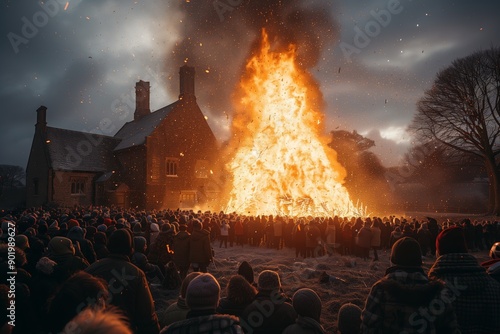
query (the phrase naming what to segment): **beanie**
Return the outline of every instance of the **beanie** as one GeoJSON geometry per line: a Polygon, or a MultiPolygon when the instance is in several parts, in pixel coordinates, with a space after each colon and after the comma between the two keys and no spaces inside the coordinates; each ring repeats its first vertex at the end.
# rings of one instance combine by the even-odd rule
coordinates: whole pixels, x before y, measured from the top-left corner
{"type": "Polygon", "coordinates": [[[220,286],[215,277],[208,273],[204,273],[194,278],[189,284],[187,288],[186,295],[186,302],[188,306],[191,310],[215,310],[218,306],[220,294],[220,286]]]}
{"type": "Polygon", "coordinates": [[[65,237],[62,237],[58,236],[51,239],[48,245],[48,249],[55,255],[64,255],[69,254],[73,255],[75,254],[75,250],[71,240],[65,237]]]}
{"type": "Polygon", "coordinates": [[[132,252],[133,244],[132,237],[130,232],[124,229],[119,229],[114,231],[109,238],[108,247],[110,253],[119,254],[129,256],[132,252]]]}
{"type": "Polygon", "coordinates": [[[15,245],[24,251],[30,247],[29,241],[27,236],[25,235],[20,234],[15,236],[15,245]]]}
{"type": "Polygon", "coordinates": [[[361,315],[362,311],[361,308],[356,305],[351,303],[348,303],[341,306],[338,313],[338,322],[337,326],[340,333],[345,334],[356,334],[360,332],[361,320],[361,315]]]}
{"type": "Polygon", "coordinates": [[[72,229],[71,228],[76,226],[80,226],[79,222],[75,219],[70,219],[68,222],[68,229],[72,229]]]}
{"type": "Polygon", "coordinates": [[[280,279],[278,273],[274,271],[270,270],[264,270],[259,274],[258,281],[258,289],[261,290],[267,291],[278,290],[281,286],[280,279]]]}
{"type": "Polygon", "coordinates": [[[133,240],[134,240],[134,249],[140,252],[144,252],[146,249],[146,244],[147,242],[145,238],[141,236],[135,236],[133,240]]]}
{"type": "Polygon", "coordinates": [[[254,282],[254,273],[253,269],[250,264],[246,261],[243,261],[240,265],[238,269],[237,274],[241,275],[242,276],[251,284],[255,283],[254,282]]]}
{"type": "Polygon", "coordinates": [[[436,250],[439,255],[443,255],[451,253],[466,253],[468,252],[464,234],[463,229],[455,226],[444,230],[440,232],[436,239],[436,250]]]}
{"type": "Polygon", "coordinates": [[[420,267],[422,264],[422,255],[421,251],[420,246],[417,241],[413,238],[409,237],[403,237],[394,243],[391,253],[391,257],[390,259],[393,264],[403,267],[420,267]]]}
{"type": "Polygon", "coordinates": [[[316,292],[311,289],[307,288],[303,288],[296,291],[292,298],[292,304],[298,315],[305,317],[309,317],[314,319],[319,322],[320,321],[321,311],[322,304],[320,299],[316,292]]]}

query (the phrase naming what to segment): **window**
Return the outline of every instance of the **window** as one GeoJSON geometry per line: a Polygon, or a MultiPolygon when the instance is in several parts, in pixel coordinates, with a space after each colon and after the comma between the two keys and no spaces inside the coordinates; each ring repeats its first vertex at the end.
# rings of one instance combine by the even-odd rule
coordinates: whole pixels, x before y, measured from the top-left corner
{"type": "Polygon", "coordinates": [[[183,208],[190,208],[194,207],[197,201],[196,191],[181,191],[180,198],[180,207],[183,208]]]}
{"type": "Polygon", "coordinates": [[[159,159],[156,157],[152,157],[151,171],[151,175],[150,176],[151,182],[155,183],[159,182],[160,178],[160,159],[159,159]]]}
{"type": "Polygon", "coordinates": [[[177,176],[178,165],[179,159],[173,158],[166,158],[166,175],[171,177],[176,176],[177,176]]]}
{"type": "Polygon", "coordinates": [[[39,195],[39,180],[38,178],[34,178],[33,180],[33,184],[34,194],[35,196],[39,195]]]}
{"type": "Polygon", "coordinates": [[[207,160],[198,160],[196,161],[195,170],[195,177],[198,178],[208,178],[209,168],[208,164],[209,165],[207,160]]]}
{"type": "Polygon", "coordinates": [[[85,193],[85,186],[86,180],[83,178],[71,178],[71,194],[74,195],[80,195],[85,193]]]}

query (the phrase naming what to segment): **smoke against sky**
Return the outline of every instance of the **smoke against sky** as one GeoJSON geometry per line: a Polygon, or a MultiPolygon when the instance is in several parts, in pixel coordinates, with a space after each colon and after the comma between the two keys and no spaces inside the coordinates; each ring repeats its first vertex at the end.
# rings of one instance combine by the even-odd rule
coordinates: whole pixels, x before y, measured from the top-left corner
{"type": "Polygon", "coordinates": [[[192,1],[47,0],[42,2],[3,1],[0,13],[2,42],[0,54],[2,60],[0,96],[3,108],[0,118],[0,163],[26,166],[36,119],[35,111],[41,104],[48,107],[48,126],[100,133],[99,124],[104,120],[111,121],[113,132],[104,134],[113,135],[126,122],[132,120],[135,104],[133,87],[139,79],[151,81],[151,109],[155,110],[176,101],[178,93],[178,70],[187,57],[188,64],[196,66],[196,86],[198,102],[219,140],[227,139],[232,115],[230,104],[231,94],[239,79],[244,62],[261,27],[265,26],[281,38],[277,43],[299,42],[299,56],[319,83],[325,103],[325,127],[328,131],[338,129],[355,130],[376,140],[375,151],[386,166],[394,165],[411,140],[404,131],[415,113],[415,103],[432,84],[435,74],[457,58],[499,43],[500,22],[497,18],[500,6],[496,0],[472,1],[401,0],[397,5],[393,0],[353,1],[342,0],[332,1],[252,1],[244,0],[192,1]],[[347,56],[341,46],[348,44],[359,50],[347,56]],[[215,7],[216,2],[228,5],[222,13],[215,7]],[[367,35],[362,44],[359,31],[367,35]],[[392,14],[384,18],[382,10],[392,14]]]}

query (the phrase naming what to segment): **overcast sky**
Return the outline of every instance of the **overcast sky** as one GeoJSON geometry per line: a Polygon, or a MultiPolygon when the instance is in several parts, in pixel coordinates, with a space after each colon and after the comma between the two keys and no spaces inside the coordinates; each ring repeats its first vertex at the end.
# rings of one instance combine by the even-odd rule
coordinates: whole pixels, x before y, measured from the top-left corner
{"type": "MultiPolygon", "coordinates": [[[[155,110],[176,101],[178,93],[178,69],[184,56],[179,45],[188,38],[203,47],[206,63],[201,56],[196,62],[198,102],[216,135],[221,141],[227,139],[231,113],[230,107],[214,103],[214,91],[224,92],[234,80],[247,54],[255,34],[238,31],[249,1],[207,0],[199,7],[203,16],[186,11],[186,2],[158,0],[136,1],[114,0],[103,1],[53,0],[39,2],[3,0],[0,12],[2,42],[1,47],[0,95],[2,106],[0,117],[0,164],[11,164],[26,167],[36,120],[36,109],[41,105],[48,107],[47,120],[49,126],[85,131],[102,132],[98,127],[102,121],[111,123],[111,130],[103,134],[114,135],[123,124],[132,119],[135,106],[134,85],[140,79],[151,82],[151,109],[155,110]],[[223,78],[211,69],[226,66],[227,58],[220,59],[222,53],[232,58],[223,78]],[[200,17],[209,22],[197,30],[186,27],[200,17]],[[224,41],[226,27],[229,31],[232,39],[224,41]],[[213,43],[213,38],[219,38],[218,44],[213,43]]],[[[415,103],[431,85],[437,72],[450,65],[453,60],[478,50],[500,45],[500,2],[496,0],[471,1],[401,0],[347,1],[293,0],[307,7],[321,2],[331,16],[335,31],[321,35],[321,57],[311,71],[318,80],[326,102],[326,130],[343,129],[350,131],[355,130],[375,140],[375,151],[386,166],[395,165],[412,140],[404,131],[415,113],[415,103]]],[[[191,12],[200,0],[190,0],[191,12]]]]}

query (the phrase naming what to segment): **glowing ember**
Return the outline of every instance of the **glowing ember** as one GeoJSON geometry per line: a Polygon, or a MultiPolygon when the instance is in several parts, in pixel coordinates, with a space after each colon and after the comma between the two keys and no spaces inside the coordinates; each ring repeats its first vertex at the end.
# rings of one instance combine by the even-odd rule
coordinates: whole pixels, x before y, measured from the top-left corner
{"type": "Polygon", "coordinates": [[[246,73],[240,85],[237,99],[238,106],[233,125],[235,153],[227,167],[232,176],[232,183],[226,210],[230,212],[234,211],[245,214],[262,215],[273,214],[299,216],[311,215],[316,216],[337,215],[360,215],[359,211],[350,200],[348,191],[341,185],[346,171],[336,162],[336,152],[327,146],[328,139],[322,133],[323,115],[317,110],[322,100],[319,88],[312,77],[296,65],[295,56],[295,49],[292,45],[287,52],[272,52],[267,35],[264,30],[260,50],[246,64],[246,73]]]}

